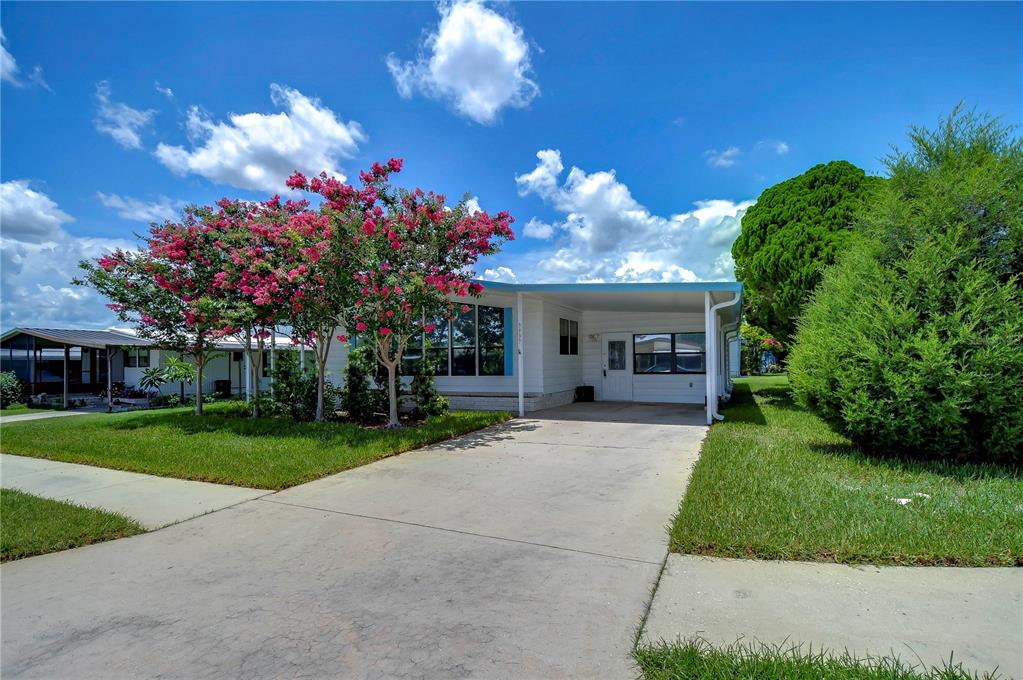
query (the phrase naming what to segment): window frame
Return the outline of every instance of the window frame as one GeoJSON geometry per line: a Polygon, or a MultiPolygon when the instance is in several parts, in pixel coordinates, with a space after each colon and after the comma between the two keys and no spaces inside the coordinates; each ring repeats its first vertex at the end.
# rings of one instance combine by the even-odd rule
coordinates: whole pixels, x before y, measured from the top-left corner
{"type": "Polygon", "coordinates": [[[702,331],[655,331],[657,332],[633,333],[633,375],[706,375],[706,334],[702,331]],[[653,335],[667,335],[670,339],[670,350],[657,352],[636,352],[637,337],[652,336],[653,335]],[[639,363],[638,356],[664,355],[670,358],[670,371],[647,372],[638,370],[639,363]],[[677,335],[696,335],[703,336],[703,351],[694,351],[678,350],[677,335]],[[698,356],[702,358],[703,371],[678,371],[678,357],[681,355],[693,357],[698,356]]]}

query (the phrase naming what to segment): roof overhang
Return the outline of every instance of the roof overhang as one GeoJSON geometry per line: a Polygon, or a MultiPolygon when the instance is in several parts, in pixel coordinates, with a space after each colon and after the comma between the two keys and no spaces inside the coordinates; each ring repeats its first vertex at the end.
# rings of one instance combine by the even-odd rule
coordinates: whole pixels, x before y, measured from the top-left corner
{"type": "Polygon", "coordinates": [[[5,332],[0,337],[0,341],[5,341],[14,336],[22,334],[53,342],[70,346],[103,349],[107,347],[128,346],[150,346],[155,343],[148,339],[136,337],[125,334],[108,331],[73,329],[51,329],[18,327],[5,332]]]}
{"type": "Polygon", "coordinates": [[[486,291],[513,293],[522,293],[581,311],[636,312],[661,313],[703,313],[705,309],[705,295],[709,293],[713,305],[739,298],[739,303],[720,310],[725,325],[735,323],[740,317],[743,285],[739,282],[601,283],[534,284],[516,284],[480,281],[486,291]]]}

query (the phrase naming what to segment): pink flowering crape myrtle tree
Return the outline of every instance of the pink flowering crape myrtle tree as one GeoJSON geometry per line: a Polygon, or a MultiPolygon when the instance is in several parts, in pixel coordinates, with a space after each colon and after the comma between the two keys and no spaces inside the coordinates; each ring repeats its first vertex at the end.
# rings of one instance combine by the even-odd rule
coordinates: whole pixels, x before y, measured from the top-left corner
{"type": "Polygon", "coordinates": [[[195,415],[203,414],[203,372],[208,362],[215,354],[215,344],[223,329],[224,304],[215,293],[213,282],[221,269],[218,257],[208,255],[214,249],[209,221],[213,218],[213,209],[190,207],[184,209],[182,221],[153,224],[141,250],[127,252],[118,250],[93,262],[83,261],[79,264],[85,273],[83,279],[75,279],[74,284],[91,286],[112,301],[108,306],[117,313],[118,318],[135,326],[140,336],[154,340],[158,346],[174,350],[192,359],[197,369],[195,415]]]}
{"type": "MultiPolygon", "coordinates": [[[[250,384],[258,391],[266,343],[280,324],[292,326],[296,315],[304,311],[306,299],[315,292],[319,284],[313,272],[319,260],[330,248],[331,233],[329,221],[325,216],[310,210],[306,201],[283,201],[276,196],[264,202],[222,201],[218,204],[215,245],[221,257],[222,269],[214,276],[213,285],[217,296],[224,300],[224,333],[236,333],[244,337],[244,350],[248,358],[250,384]]],[[[258,398],[252,401],[252,417],[260,417],[260,402],[258,398]]]]}
{"type": "Polygon", "coordinates": [[[335,236],[344,238],[349,249],[350,266],[344,273],[354,281],[353,302],[345,310],[345,327],[370,343],[377,359],[387,369],[389,404],[388,427],[398,427],[397,371],[407,345],[414,336],[433,329],[425,320],[454,313],[454,298],[480,295],[483,286],[474,282],[473,267],[480,256],[496,253],[505,240],[513,239],[512,218],[506,211],[492,216],[483,211],[468,212],[465,198],[453,208],[445,206],[445,196],[417,189],[409,191],[392,187],[389,179],[403,167],[401,159],[391,159],[386,165],[374,164],[370,171],[360,173],[361,188],[344,185],[324,174],[309,181],[298,172],[288,180],[289,187],[316,192],[325,198],[323,210],[331,219],[335,236]]]}

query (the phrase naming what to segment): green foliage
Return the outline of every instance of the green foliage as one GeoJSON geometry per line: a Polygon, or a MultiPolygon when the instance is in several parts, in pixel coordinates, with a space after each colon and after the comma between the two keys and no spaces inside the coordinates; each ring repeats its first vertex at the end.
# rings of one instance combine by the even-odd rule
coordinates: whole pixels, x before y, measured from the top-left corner
{"type": "MultiPolygon", "coordinates": [[[[775,358],[780,361],[784,358],[786,351],[785,345],[765,330],[752,324],[742,323],[740,335],[742,341],[741,348],[741,365],[743,373],[747,375],[756,374],[762,372],[763,355],[765,351],[771,351],[775,358]]],[[[772,364],[777,370],[768,372],[780,372],[780,367],[776,364],[772,364]]]]}
{"type": "Polygon", "coordinates": [[[177,357],[169,357],[163,370],[166,382],[179,382],[187,384],[192,384],[196,377],[196,369],[194,365],[177,357]]]}
{"type": "Polygon", "coordinates": [[[15,372],[0,372],[0,408],[6,408],[13,404],[20,403],[23,399],[23,392],[22,385],[15,372]]]}
{"type": "Polygon", "coordinates": [[[418,364],[413,374],[410,388],[411,394],[419,411],[426,416],[435,416],[442,415],[448,411],[450,407],[449,400],[438,392],[434,383],[435,368],[429,352],[426,352],[418,364]]]}
{"type": "Polygon", "coordinates": [[[766,189],[742,217],[742,231],[731,248],[736,264],[736,276],[745,286],[746,314],[750,321],[786,342],[791,338],[802,306],[819,281],[824,268],[831,264],[847,247],[854,223],[865,202],[883,182],[878,178],[865,176],[864,171],[843,160],[815,166],[803,174],[766,189]]]}
{"type": "Polygon", "coordinates": [[[885,161],[892,175],[864,222],[863,237],[826,276],[807,307],[788,365],[798,400],[813,407],[864,448],[883,454],[909,454],[959,460],[1023,462],[1023,294],[1019,277],[1023,269],[1023,143],[997,121],[957,111],[935,131],[913,129],[910,152],[896,152],[885,161]]]}
{"type": "MultiPolygon", "coordinates": [[[[274,383],[273,397],[270,412],[285,415],[297,421],[310,421],[315,419],[317,406],[317,379],[316,374],[303,370],[299,363],[298,353],[293,351],[285,351],[276,353],[272,375],[274,383]]],[[[329,382],[325,382],[325,415],[329,418],[333,413],[335,398],[335,390],[329,382]]]]}
{"type": "Polygon", "coordinates": [[[993,680],[999,676],[986,673],[978,677],[960,664],[947,663],[939,667],[928,668],[914,665],[893,657],[858,657],[847,652],[831,653],[797,644],[771,645],[740,640],[726,647],[715,647],[698,637],[671,643],[638,647],[633,654],[646,680],[731,680],[738,678],[765,680],[974,680],[978,678],[993,680]]]}
{"type": "Polygon", "coordinates": [[[160,387],[167,382],[167,376],[163,369],[156,366],[144,369],[142,377],[139,380],[139,386],[143,389],[149,391],[159,391],[160,387]]]}
{"type": "Polygon", "coordinates": [[[386,392],[379,388],[371,386],[370,382],[378,368],[378,362],[369,345],[360,345],[349,352],[347,365],[345,371],[345,382],[340,392],[340,409],[348,414],[348,418],[359,423],[372,423],[379,422],[387,411],[388,399],[386,392]]]}

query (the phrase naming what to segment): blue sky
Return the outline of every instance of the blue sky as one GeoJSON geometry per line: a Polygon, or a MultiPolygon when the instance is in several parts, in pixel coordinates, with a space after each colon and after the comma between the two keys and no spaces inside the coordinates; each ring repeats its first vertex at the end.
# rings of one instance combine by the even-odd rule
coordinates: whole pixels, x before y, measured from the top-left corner
{"type": "Polygon", "coordinates": [[[288,169],[327,170],[352,177],[375,160],[406,159],[399,182],[459,196],[468,192],[486,211],[511,210],[519,239],[478,269],[493,279],[526,281],[732,279],[728,250],[744,211],[763,189],[821,162],[844,158],[876,174],[890,144],[902,142],[908,125],[933,123],[960,101],[1019,124],[1023,119],[1023,6],[1017,3],[503,4],[249,4],[3,3],[0,18],[4,36],[0,167],[3,183],[2,324],[102,326],[111,321],[100,299],[68,284],[77,260],[132,241],[132,233],[192,202],[208,202],[225,195],[256,199],[271,194],[288,169]]]}

